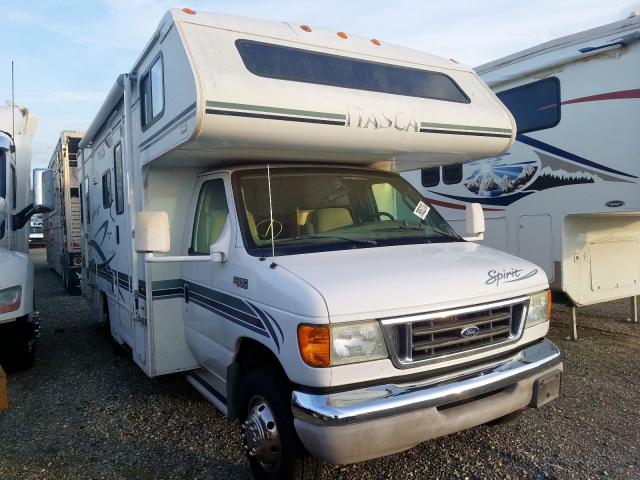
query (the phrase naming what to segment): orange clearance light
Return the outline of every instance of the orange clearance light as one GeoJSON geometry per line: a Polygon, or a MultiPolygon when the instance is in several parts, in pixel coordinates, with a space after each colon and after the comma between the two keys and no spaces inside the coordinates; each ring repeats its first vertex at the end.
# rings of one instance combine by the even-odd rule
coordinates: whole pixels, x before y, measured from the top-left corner
{"type": "Polygon", "coordinates": [[[300,29],[306,32],[310,32],[313,30],[307,25],[302,25],[301,24],[300,29]]]}
{"type": "Polygon", "coordinates": [[[187,14],[194,15],[196,14],[196,11],[190,8],[186,7],[181,9],[183,10],[182,11],[187,14]]]}
{"type": "Polygon", "coordinates": [[[344,32],[338,32],[337,35],[342,39],[347,39],[348,37],[346,33],[344,32]]]}
{"type": "Polygon", "coordinates": [[[320,367],[322,368],[330,366],[330,334],[328,326],[306,325],[300,325],[298,328],[298,340],[301,356],[305,363],[312,367],[320,367]]]}
{"type": "Polygon", "coordinates": [[[548,289],[548,318],[549,322],[551,320],[552,308],[552,294],[551,289],[548,289]]]}
{"type": "Polygon", "coordinates": [[[381,42],[377,39],[373,38],[375,39],[371,39],[371,43],[377,46],[380,46],[381,44],[381,42]]]}

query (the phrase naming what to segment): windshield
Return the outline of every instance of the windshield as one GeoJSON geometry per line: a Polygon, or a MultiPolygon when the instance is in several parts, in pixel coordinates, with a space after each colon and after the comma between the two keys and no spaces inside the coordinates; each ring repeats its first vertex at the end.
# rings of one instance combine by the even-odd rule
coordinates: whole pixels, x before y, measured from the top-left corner
{"type": "Polygon", "coordinates": [[[31,226],[30,229],[30,233],[35,234],[42,234],[43,232],[43,227],[41,226],[31,226]]]}
{"type": "Polygon", "coordinates": [[[271,168],[271,190],[273,214],[273,232],[270,227],[269,193],[266,169],[247,170],[233,173],[234,189],[246,248],[251,255],[266,256],[271,255],[271,237],[273,233],[276,255],[283,255],[310,252],[395,245],[461,241],[461,239],[446,222],[424,199],[417,191],[398,175],[381,172],[340,168],[271,168]]]}

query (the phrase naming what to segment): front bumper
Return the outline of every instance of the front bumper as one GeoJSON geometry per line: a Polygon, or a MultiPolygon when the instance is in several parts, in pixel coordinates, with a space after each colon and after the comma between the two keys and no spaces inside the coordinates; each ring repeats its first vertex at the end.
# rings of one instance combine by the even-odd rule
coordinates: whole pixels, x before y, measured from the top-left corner
{"type": "Polygon", "coordinates": [[[292,406],[295,428],[303,444],[311,454],[333,464],[351,463],[400,452],[427,440],[479,425],[527,407],[538,407],[556,398],[559,394],[562,366],[559,349],[546,338],[539,342],[515,352],[508,357],[478,366],[428,379],[398,384],[377,385],[339,393],[317,394],[293,391],[292,406]]]}

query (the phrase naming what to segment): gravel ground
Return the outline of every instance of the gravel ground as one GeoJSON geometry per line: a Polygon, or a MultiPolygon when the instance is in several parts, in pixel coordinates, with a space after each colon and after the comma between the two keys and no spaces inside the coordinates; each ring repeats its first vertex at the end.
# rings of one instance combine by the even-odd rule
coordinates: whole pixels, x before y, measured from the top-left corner
{"type": "MultiPolygon", "coordinates": [[[[131,361],[113,356],[106,329],[94,322],[82,297],[66,296],[59,278],[46,267],[43,249],[32,252],[36,262],[37,302],[43,317],[42,337],[38,347],[36,366],[30,371],[9,376],[10,411],[0,413],[0,479],[231,479],[252,478],[239,443],[238,424],[227,421],[178,375],[149,380],[131,361]]],[[[566,340],[569,331],[567,308],[556,307],[550,337],[564,352],[565,371],[562,397],[540,410],[529,410],[511,424],[493,427],[480,427],[423,444],[409,451],[393,456],[345,467],[327,467],[325,479],[349,479],[552,478],[640,478],[640,415],[636,404],[640,399],[640,325],[629,324],[630,306],[628,299],[578,311],[580,342],[566,340]]]]}

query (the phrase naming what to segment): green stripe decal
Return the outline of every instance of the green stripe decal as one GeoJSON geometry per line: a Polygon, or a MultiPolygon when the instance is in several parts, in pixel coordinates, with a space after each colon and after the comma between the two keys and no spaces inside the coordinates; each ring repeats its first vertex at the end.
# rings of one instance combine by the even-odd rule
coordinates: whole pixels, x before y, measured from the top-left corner
{"type": "Polygon", "coordinates": [[[513,130],[509,129],[490,127],[485,127],[466,125],[459,125],[439,123],[423,122],[421,124],[421,128],[433,128],[444,129],[457,130],[480,131],[495,132],[511,134],[513,130]]]}
{"type": "Polygon", "coordinates": [[[254,112],[293,115],[305,117],[317,118],[321,118],[346,121],[346,115],[342,114],[329,113],[325,112],[318,112],[305,110],[289,109],[274,107],[263,106],[234,103],[211,101],[206,101],[206,107],[230,109],[254,112]]]}

